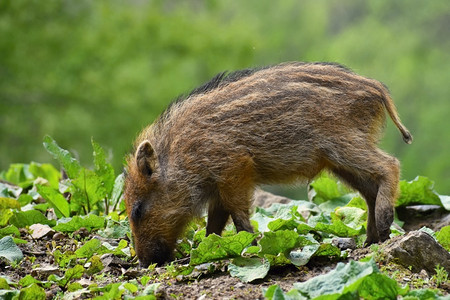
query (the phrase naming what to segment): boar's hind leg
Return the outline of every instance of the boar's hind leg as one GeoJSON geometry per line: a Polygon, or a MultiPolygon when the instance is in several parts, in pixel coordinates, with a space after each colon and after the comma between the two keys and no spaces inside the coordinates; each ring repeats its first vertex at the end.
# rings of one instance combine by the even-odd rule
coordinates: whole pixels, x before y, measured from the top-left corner
{"type": "Polygon", "coordinates": [[[389,238],[390,230],[394,215],[393,206],[397,192],[399,177],[399,162],[394,158],[377,149],[374,151],[361,150],[349,156],[353,160],[344,166],[341,164],[332,168],[332,171],[351,186],[360,192],[365,199],[368,207],[368,217],[366,245],[383,241],[389,238]]]}
{"type": "Polygon", "coordinates": [[[376,199],[378,191],[378,185],[372,179],[368,178],[365,179],[351,172],[344,169],[336,168],[332,169],[333,173],[353,188],[360,192],[366,201],[368,208],[367,233],[366,245],[378,242],[379,238],[375,217],[375,207],[376,199]]]}
{"type": "Polygon", "coordinates": [[[397,196],[400,171],[399,161],[397,159],[379,151],[381,160],[384,164],[384,172],[379,181],[379,186],[375,210],[376,221],[380,242],[389,239],[390,227],[394,218],[394,204],[397,196]]]}

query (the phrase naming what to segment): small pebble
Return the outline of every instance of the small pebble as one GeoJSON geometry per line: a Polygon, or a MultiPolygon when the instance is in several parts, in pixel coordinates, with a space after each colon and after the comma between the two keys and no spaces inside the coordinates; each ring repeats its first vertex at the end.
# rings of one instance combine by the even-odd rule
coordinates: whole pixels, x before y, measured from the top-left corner
{"type": "Polygon", "coordinates": [[[65,238],[65,235],[59,232],[56,232],[53,236],[53,240],[61,240],[65,238]]]}

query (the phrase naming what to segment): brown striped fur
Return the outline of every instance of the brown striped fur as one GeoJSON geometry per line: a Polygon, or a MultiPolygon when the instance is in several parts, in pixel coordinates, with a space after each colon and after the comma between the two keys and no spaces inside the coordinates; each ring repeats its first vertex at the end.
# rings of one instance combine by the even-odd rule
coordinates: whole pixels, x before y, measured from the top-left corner
{"type": "Polygon", "coordinates": [[[214,233],[220,234],[230,216],[238,230],[252,231],[248,215],[255,186],[263,184],[293,183],[312,179],[323,169],[329,170],[363,195],[368,205],[369,213],[368,220],[367,245],[388,239],[393,216],[393,204],[397,193],[399,177],[399,161],[377,148],[384,124],[386,110],[408,144],[412,141],[411,135],[401,123],[387,88],[378,81],[360,76],[340,65],[323,63],[302,63],[292,62],[256,70],[239,71],[228,75],[220,74],[208,83],[175,102],[151,125],[144,130],[136,140],[136,153],[128,158],[125,198],[138,257],[143,267],[153,262],[162,263],[170,259],[176,241],[187,223],[207,206],[208,212],[207,234],[214,233]]]}

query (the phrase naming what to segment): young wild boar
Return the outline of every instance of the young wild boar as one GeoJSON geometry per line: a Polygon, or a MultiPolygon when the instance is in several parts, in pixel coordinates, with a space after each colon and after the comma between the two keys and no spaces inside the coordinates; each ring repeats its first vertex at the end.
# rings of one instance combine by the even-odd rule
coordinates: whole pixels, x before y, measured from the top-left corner
{"type": "Polygon", "coordinates": [[[207,204],[208,210],[207,234],[220,234],[230,216],[238,230],[253,231],[248,217],[253,193],[257,185],[288,183],[311,180],[322,170],[327,169],[362,194],[368,204],[367,245],[388,239],[393,218],[393,204],[397,193],[399,177],[399,163],[397,159],[381,151],[377,146],[385,121],[385,109],[401,133],[406,143],[411,143],[413,137],[402,124],[386,87],[378,81],[360,76],[337,64],[292,62],[264,68],[219,74],[209,82],[171,104],[154,123],[145,129],[136,140],[136,153],[128,158],[128,174],[126,178],[125,199],[136,250],[141,266],[157,263],[161,264],[171,259],[175,243],[189,221],[200,214],[207,204]]]}

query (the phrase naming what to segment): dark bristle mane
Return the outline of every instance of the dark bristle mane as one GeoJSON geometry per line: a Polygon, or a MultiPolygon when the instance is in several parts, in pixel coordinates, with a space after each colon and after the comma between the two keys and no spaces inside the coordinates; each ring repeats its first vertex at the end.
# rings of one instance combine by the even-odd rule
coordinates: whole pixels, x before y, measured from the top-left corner
{"type": "Polygon", "coordinates": [[[194,95],[203,94],[225,85],[234,82],[251,75],[263,68],[255,68],[253,69],[246,69],[234,71],[230,73],[227,71],[222,72],[213,77],[212,79],[199,87],[196,88],[189,93],[188,98],[194,95]]]}
{"type": "Polygon", "coordinates": [[[211,80],[196,88],[192,90],[189,94],[187,98],[191,96],[199,94],[203,94],[214,89],[215,89],[220,86],[224,79],[227,75],[227,71],[224,71],[214,76],[211,80]]]}
{"type": "Polygon", "coordinates": [[[181,102],[193,96],[206,93],[215,89],[226,85],[227,84],[234,82],[251,75],[260,70],[271,67],[269,65],[268,67],[249,69],[245,69],[236,71],[229,73],[226,71],[216,74],[211,80],[196,88],[191,91],[187,96],[183,95],[180,96],[170,103],[166,110],[162,115],[163,119],[166,113],[176,104],[181,102]]]}

